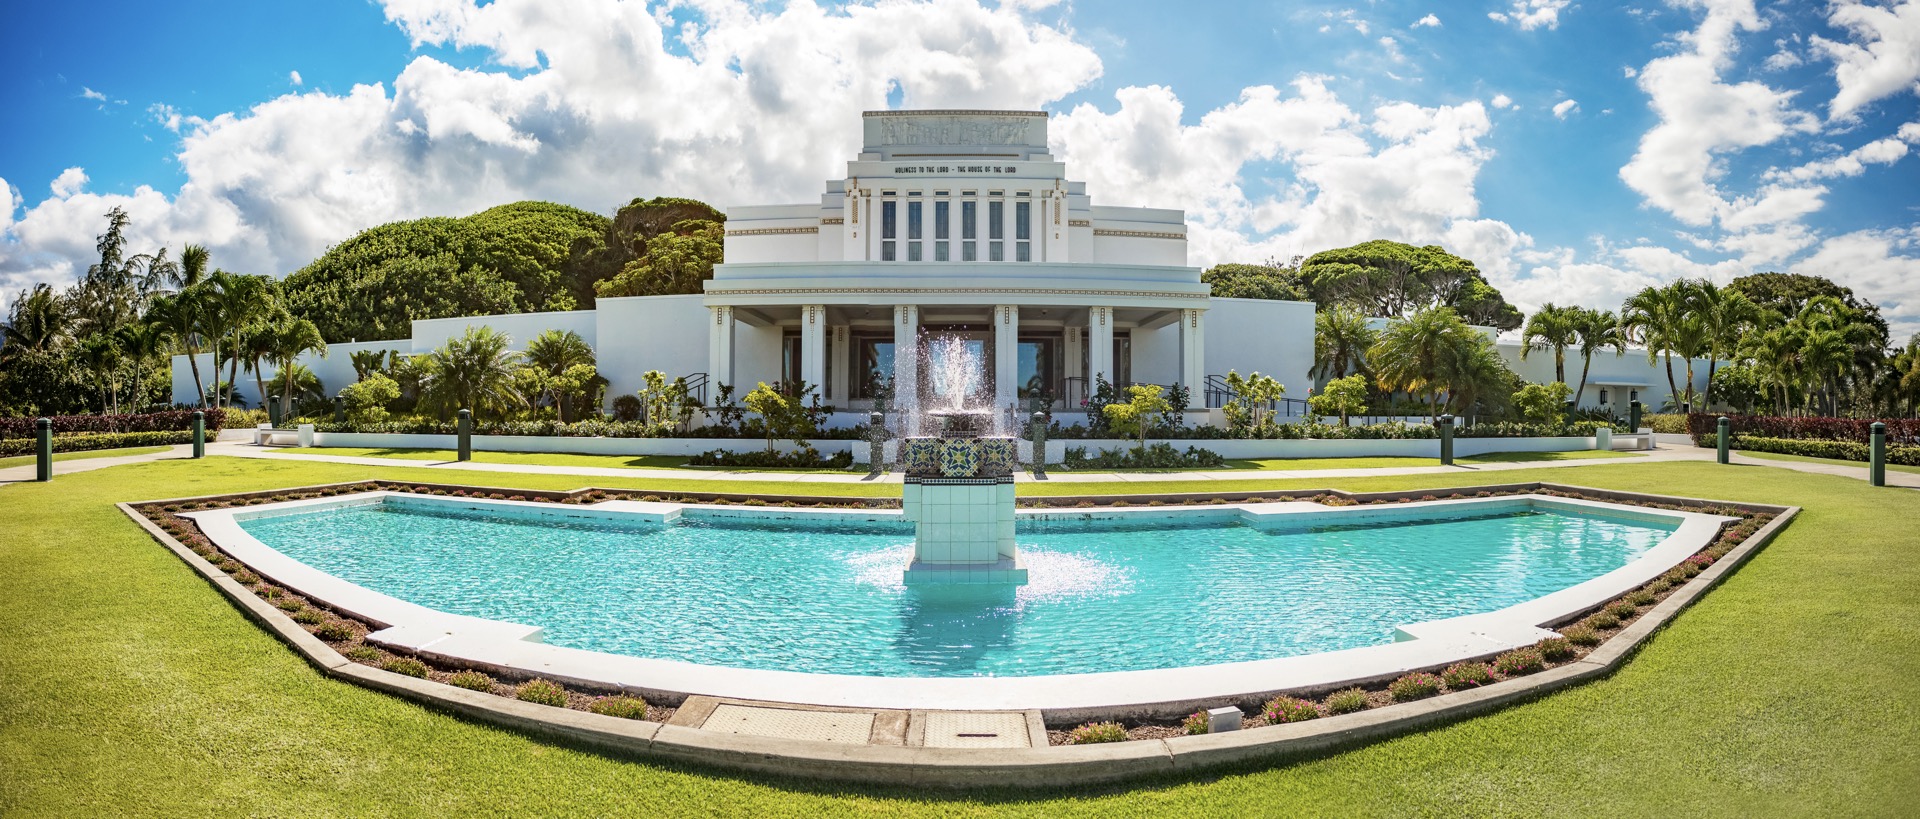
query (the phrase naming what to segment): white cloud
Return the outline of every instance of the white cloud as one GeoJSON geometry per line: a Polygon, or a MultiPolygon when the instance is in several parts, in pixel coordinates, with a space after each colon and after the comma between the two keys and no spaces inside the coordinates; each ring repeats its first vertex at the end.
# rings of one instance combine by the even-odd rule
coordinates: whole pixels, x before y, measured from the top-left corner
{"type": "Polygon", "coordinates": [[[1566,99],[1552,106],[1552,111],[1555,117],[1560,119],[1564,119],[1572,112],[1578,110],[1578,102],[1572,99],[1566,99]]]}
{"type": "Polygon", "coordinates": [[[1621,178],[1651,205],[1669,212],[1688,226],[1706,226],[1736,207],[1717,185],[1726,170],[1715,162],[1717,155],[1770,143],[1788,135],[1818,130],[1818,119],[1791,108],[1792,92],[1777,91],[1756,80],[1727,85],[1718,74],[1730,65],[1739,32],[1759,30],[1765,25],[1749,0],[1719,0],[1709,7],[1698,29],[1679,38],[1684,51],[1655,59],[1643,67],[1638,82],[1661,121],[1644,135],[1634,156],[1620,171],[1621,178]]]}
{"type": "Polygon", "coordinates": [[[1762,65],[1765,71],[1776,72],[1803,65],[1804,60],[1800,55],[1788,49],[1783,47],[1765,60],[1762,65]]]}
{"type": "Polygon", "coordinates": [[[105,95],[90,88],[83,86],[81,96],[86,99],[105,102],[107,99],[105,95]]]}
{"type": "Polygon", "coordinates": [[[1429,13],[1412,24],[1409,28],[1430,27],[1441,27],[1441,21],[1435,14],[1429,13]]]}
{"type": "Polygon", "coordinates": [[[1560,12],[1571,5],[1571,0],[1515,0],[1509,10],[1504,12],[1490,12],[1488,18],[1498,22],[1509,22],[1523,30],[1533,30],[1538,28],[1557,29],[1560,12]]]}
{"type": "Polygon", "coordinates": [[[4,178],[0,178],[0,236],[4,236],[12,223],[15,211],[19,208],[21,200],[20,194],[12,188],[4,178]]]}
{"type": "Polygon", "coordinates": [[[1623,77],[1630,79],[1636,77],[1638,73],[1637,69],[1632,66],[1623,66],[1623,77]]]}
{"type": "Polygon", "coordinates": [[[1848,118],[1875,101],[1905,90],[1920,92],[1920,19],[1920,0],[1907,0],[1891,6],[1868,5],[1854,0],[1837,0],[1830,5],[1829,24],[1848,30],[1854,42],[1839,42],[1815,35],[1808,40],[1819,55],[1833,62],[1838,91],[1829,104],[1829,117],[1835,119],[1848,118]]]}
{"type": "Polygon", "coordinates": [[[1920,144],[1920,122],[1911,122],[1903,124],[1898,130],[1897,136],[1904,141],[1916,144],[1920,144]]]}
{"type": "Polygon", "coordinates": [[[1903,230],[1862,230],[1830,238],[1821,243],[1816,251],[1790,268],[1790,272],[1827,277],[1879,303],[1892,328],[1892,337],[1898,344],[1920,330],[1920,255],[1920,230],[1911,227],[1903,230]]]}
{"type": "Polygon", "coordinates": [[[60,199],[68,199],[81,191],[84,187],[88,178],[81,167],[68,167],[50,183],[50,190],[53,196],[60,199]]]}
{"type": "Polygon", "coordinates": [[[289,74],[290,83],[295,86],[303,86],[303,79],[299,71],[293,69],[289,74]]]}
{"type": "Polygon", "coordinates": [[[1506,109],[1514,107],[1515,103],[1508,95],[1501,93],[1495,95],[1490,101],[1490,105],[1497,109],[1506,109]]]}
{"type": "MultiPolygon", "coordinates": [[[[1836,177],[1852,177],[1861,175],[1869,164],[1891,164],[1906,156],[1909,151],[1908,145],[1899,138],[1887,137],[1867,143],[1852,151],[1832,158],[1816,161],[1791,169],[1774,169],[1766,174],[1767,179],[1805,181],[1836,177]]],[[[1909,123],[1915,132],[1913,136],[1920,137],[1920,125],[1909,123]]]]}

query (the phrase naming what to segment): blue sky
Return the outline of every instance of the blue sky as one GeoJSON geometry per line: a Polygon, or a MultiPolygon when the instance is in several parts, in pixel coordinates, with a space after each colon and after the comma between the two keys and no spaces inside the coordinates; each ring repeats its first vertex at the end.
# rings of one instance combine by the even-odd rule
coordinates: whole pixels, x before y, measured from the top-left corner
{"type": "Polygon", "coordinates": [[[771,5],[702,0],[647,7],[618,0],[290,2],[40,5],[11,9],[0,33],[0,200],[0,291],[71,278],[85,266],[105,209],[120,204],[134,214],[136,246],[209,243],[222,267],[284,275],[355,230],[390,219],[470,211],[521,198],[550,198],[607,213],[631,196],[694,195],[722,205],[811,199],[851,153],[860,109],[888,105],[1048,108],[1057,151],[1100,201],[1186,208],[1195,264],[1293,255],[1376,237],[1445,245],[1475,259],[1515,302],[1572,301],[1610,307],[1634,288],[1684,275],[1723,279],[1760,269],[1828,274],[1884,303],[1901,331],[1920,331],[1920,64],[1920,1],[1824,4],[1707,0],[1618,4],[1540,1],[1208,4],[1183,12],[1140,0],[771,5]]]}

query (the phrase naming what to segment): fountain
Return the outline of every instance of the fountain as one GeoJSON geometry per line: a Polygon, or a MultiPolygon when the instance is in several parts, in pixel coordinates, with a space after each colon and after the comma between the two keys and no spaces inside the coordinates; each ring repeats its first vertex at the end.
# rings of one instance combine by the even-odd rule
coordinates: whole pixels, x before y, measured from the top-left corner
{"type": "Polygon", "coordinates": [[[969,405],[983,371],[982,363],[963,340],[947,337],[929,342],[926,360],[934,394],[929,406],[902,419],[904,428],[917,432],[900,441],[899,460],[904,475],[903,516],[916,524],[914,555],[903,580],[909,586],[948,584],[1025,584],[1028,572],[1019,559],[1014,540],[1014,472],[1017,449],[1014,437],[994,433],[996,414],[990,409],[969,405]]]}

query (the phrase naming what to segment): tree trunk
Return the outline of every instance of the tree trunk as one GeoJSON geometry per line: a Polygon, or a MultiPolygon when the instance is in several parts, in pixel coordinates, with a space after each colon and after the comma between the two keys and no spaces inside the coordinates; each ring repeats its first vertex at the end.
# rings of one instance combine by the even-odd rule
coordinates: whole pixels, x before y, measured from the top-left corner
{"type": "Polygon", "coordinates": [[[1564,348],[1556,346],[1555,351],[1555,368],[1556,382],[1565,384],[1565,359],[1564,348]]]}
{"type": "Polygon", "coordinates": [[[1590,369],[1591,358],[1591,354],[1583,354],[1583,365],[1578,389],[1573,393],[1573,400],[1577,409],[1584,393],[1584,388],[1587,382],[1590,369]]]}
{"type": "Polygon", "coordinates": [[[207,405],[206,393],[197,363],[197,352],[191,345],[187,345],[187,354],[200,404],[204,409],[207,405]]]}
{"type": "Polygon", "coordinates": [[[237,392],[237,381],[239,358],[238,359],[239,352],[236,338],[236,345],[235,354],[230,364],[228,387],[229,402],[230,404],[233,394],[237,392]]]}
{"type": "Polygon", "coordinates": [[[1675,381],[1670,352],[1665,352],[1663,355],[1667,380],[1669,381],[1670,393],[1670,398],[1677,403],[1680,395],[1675,381]]]}

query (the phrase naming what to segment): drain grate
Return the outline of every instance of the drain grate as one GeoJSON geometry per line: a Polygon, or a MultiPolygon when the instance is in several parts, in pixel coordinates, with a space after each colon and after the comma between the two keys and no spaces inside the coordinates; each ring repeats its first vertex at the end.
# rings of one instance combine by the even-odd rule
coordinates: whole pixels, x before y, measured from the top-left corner
{"type": "Polygon", "coordinates": [[[864,745],[869,743],[874,721],[874,714],[815,711],[722,704],[717,706],[701,727],[705,729],[737,734],[864,745]]]}
{"type": "Polygon", "coordinates": [[[1031,748],[1026,715],[1020,712],[966,712],[935,711],[926,713],[925,747],[960,748],[1031,748]]]}

